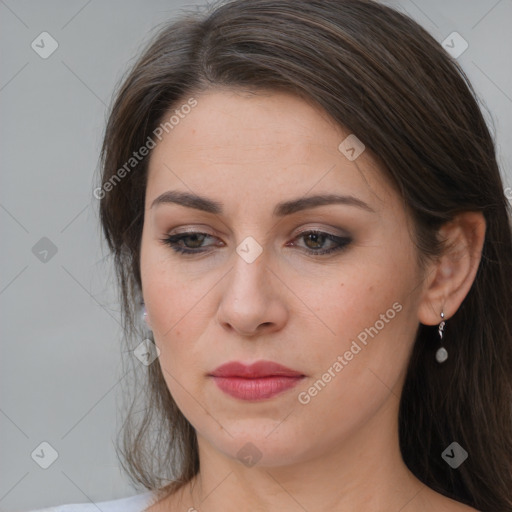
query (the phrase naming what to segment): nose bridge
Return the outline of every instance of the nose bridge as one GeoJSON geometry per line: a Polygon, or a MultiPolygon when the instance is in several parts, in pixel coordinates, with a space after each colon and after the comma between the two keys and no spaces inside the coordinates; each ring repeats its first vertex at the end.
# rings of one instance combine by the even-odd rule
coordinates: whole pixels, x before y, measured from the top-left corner
{"type": "Polygon", "coordinates": [[[282,325],[286,317],[286,308],[279,295],[278,288],[274,287],[273,282],[274,277],[270,268],[270,251],[266,250],[255,241],[246,238],[237,246],[234,258],[232,271],[228,274],[224,287],[219,308],[219,317],[220,323],[246,335],[254,334],[260,325],[278,327],[282,325]]]}
{"type": "Polygon", "coordinates": [[[262,246],[252,237],[246,237],[242,241],[236,248],[236,254],[234,257],[234,267],[228,280],[230,289],[237,299],[248,299],[257,300],[260,296],[269,294],[268,268],[270,251],[262,246]]]}

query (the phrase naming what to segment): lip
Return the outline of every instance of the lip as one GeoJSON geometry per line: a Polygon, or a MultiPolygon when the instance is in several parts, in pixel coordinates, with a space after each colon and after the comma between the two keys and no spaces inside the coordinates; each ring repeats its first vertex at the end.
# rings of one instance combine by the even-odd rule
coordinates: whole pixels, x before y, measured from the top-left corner
{"type": "Polygon", "coordinates": [[[220,389],[227,394],[235,398],[248,401],[256,401],[269,399],[279,394],[296,386],[305,376],[301,373],[274,362],[270,361],[259,361],[249,365],[238,362],[230,362],[220,366],[209,375],[220,389]]]}
{"type": "Polygon", "coordinates": [[[228,378],[235,377],[250,378],[254,379],[258,378],[279,376],[288,377],[300,377],[305,375],[301,373],[274,362],[261,360],[249,365],[246,365],[240,362],[235,361],[224,364],[215,369],[210,375],[216,377],[223,377],[228,378]]]}

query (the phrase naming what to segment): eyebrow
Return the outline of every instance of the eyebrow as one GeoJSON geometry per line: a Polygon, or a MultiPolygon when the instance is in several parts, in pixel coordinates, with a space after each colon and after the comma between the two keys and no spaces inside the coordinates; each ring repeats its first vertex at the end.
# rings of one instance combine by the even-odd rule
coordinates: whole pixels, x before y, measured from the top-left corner
{"type": "MultiPolygon", "coordinates": [[[[372,213],[376,213],[374,209],[360,199],[350,195],[322,194],[320,195],[308,196],[279,203],[274,207],[273,216],[282,217],[307,209],[332,204],[340,204],[358,207],[372,213]]],[[[214,214],[223,214],[223,203],[200,196],[189,192],[173,191],[166,191],[153,200],[150,208],[163,204],[176,204],[214,214]]]]}

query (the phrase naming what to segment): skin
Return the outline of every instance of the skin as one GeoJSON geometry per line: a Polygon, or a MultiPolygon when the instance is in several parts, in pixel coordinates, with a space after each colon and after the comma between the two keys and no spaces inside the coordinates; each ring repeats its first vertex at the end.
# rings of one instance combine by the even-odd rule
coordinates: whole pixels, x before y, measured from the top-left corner
{"type": "Polygon", "coordinates": [[[415,478],[402,461],[398,441],[398,407],[405,371],[419,323],[438,325],[442,309],[448,322],[469,291],[479,263],[486,223],[479,213],[465,213],[443,228],[441,234],[453,242],[453,248],[422,271],[418,265],[416,249],[411,239],[410,220],[396,191],[390,185],[367,149],[353,162],[337,149],[350,132],[334,124],[321,110],[297,96],[280,92],[248,92],[216,89],[195,96],[199,104],[157,144],[150,157],[141,252],[141,273],[148,320],[161,355],[157,360],[174,400],[197,432],[201,467],[199,475],[177,493],[147,509],[152,512],[195,509],[216,512],[247,510],[296,510],[449,511],[475,510],[439,495],[415,478]],[[247,364],[262,359],[275,361],[306,375],[298,386],[263,402],[243,402],[221,392],[207,374],[225,362],[237,360],[247,364]],[[297,398],[327,372],[363,330],[375,324],[396,302],[403,307],[306,405],[297,398]],[[351,195],[366,203],[374,212],[351,205],[331,204],[297,212],[282,218],[272,217],[274,206],[281,201],[322,193],[351,195]],[[224,212],[215,215],[173,203],[150,207],[154,199],[167,190],[190,192],[224,203],[224,212]],[[160,241],[178,230],[209,233],[202,245],[187,238],[188,247],[208,248],[208,252],[190,256],[177,253],[160,241]],[[319,257],[308,253],[336,246],[327,239],[316,240],[298,233],[310,229],[353,238],[344,250],[319,257]],[[248,235],[262,247],[262,253],[250,264],[235,251],[248,235]],[[257,464],[248,468],[236,454],[249,441],[262,454],[257,464]]]}

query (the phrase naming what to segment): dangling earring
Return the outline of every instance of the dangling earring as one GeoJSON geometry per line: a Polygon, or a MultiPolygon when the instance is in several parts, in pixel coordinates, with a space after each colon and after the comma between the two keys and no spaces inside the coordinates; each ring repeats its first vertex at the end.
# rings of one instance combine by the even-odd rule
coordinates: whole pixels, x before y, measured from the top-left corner
{"type": "MultiPolygon", "coordinates": [[[[446,361],[448,357],[448,353],[446,349],[442,346],[437,350],[436,355],[436,359],[438,363],[442,363],[446,361]]],[[[444,312],[440,312],[442,313],[440,315],[442,320],[439,325],[438,329],[438,333],[441,341],[442,342],[444,331],[445,324],[444,317],[444,312]]]]}
{"type": "Polygon", "coordinates": [[[152,334],[152,330],[148,320],[148,314],[144,303],[141,304],[141,308],[142,314],[141,313],[142,321],[142,330],[143,334],[146,338],[150,338],[152,334]]]}
{"type": "Polygon", "coordinates": [[[148,321],[148,314],[144,303],[141,303],[141,311],[142,325],[141,332],[143,339],[133,351],[134,356],[142,363],[146,366],[151,365],[155,359],[159,357],[160,351],[154,342],[152,329],[148,321]]]}

